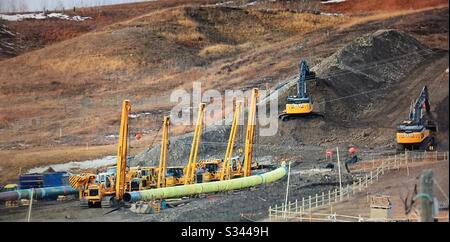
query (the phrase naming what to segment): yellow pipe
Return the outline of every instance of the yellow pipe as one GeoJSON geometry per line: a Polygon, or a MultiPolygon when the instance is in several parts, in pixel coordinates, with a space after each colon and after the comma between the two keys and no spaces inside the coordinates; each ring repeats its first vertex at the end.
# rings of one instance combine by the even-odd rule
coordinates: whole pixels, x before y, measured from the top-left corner
{"type": "Polygon", "coordinates": [[[203,183],[192,184],[180,186],[161,188],[145,190],[141,191],[129,192],[124,195],[124,201],[128,202],[145,201],[151,201],[157,199],[175,198],[180,197],[201,194],[248,188],[254,186],[271,183],[284,177],[287,173],[286,165],[283,163],[281,167],[266,173],[262,174],[228,180],[203,183]]]}

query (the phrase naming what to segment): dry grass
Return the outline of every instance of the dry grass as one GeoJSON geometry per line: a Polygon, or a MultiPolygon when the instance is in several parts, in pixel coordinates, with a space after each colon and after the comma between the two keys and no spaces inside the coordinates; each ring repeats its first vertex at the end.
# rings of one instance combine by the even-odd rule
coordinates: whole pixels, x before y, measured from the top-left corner
{"type": "Polygon", "coordinates": [[[221,56],[227,53],[230,53],[236,50],[236,47],[232,45],[222,44],[218,44],[214,45],[208,46],[202,49],[199,54],[201,57],[208,58],[213,58],[221,56]]]}
{"type": "Polygon", "coordinates": [[[299,34],[303,34],[317,29],[326,28],[339,25],[345,22],[349,21],[350,17],[342,16],[325,16],[313,14],[306,13],[298,14],[300,13],[284,12],[279,12],[276,14],[270,14],[272,15],[264,14],[259,12],[255,12],[255,15],[262,19],[262,21],[273,26],[290,32],[294,32],[299,34]]]}
{"type": "Polygon", "coordinates": [[[440,6],[421,9],[405,10],[394,11],[384,12],[375,13],[367,16],[359,17],[355,17],[345,23],[343,23],[340,27],[341,31],[343,29],[352,27],[352,26],[364,24],[369,22],[382,20],[391,18],[395,17],[408,15],[421,12],[430,10],[435,9],[447,8],[449,6],[447,5],[440,5],[440,6]]]}

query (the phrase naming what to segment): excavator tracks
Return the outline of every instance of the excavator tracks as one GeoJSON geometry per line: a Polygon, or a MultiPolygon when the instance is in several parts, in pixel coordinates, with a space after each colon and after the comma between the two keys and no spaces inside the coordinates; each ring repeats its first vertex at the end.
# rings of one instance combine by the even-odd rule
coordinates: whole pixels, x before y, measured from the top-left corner
{"type": "Polygon", "coordinates": [[[80,200],[80,207],[83,208],[89,208],[89,204],[87,200],[88,199],[82,198],[80,200]]]}
{"type": "Polygon", "coordinates": [[[323,118],[324,116],[323,114],[314,112],[310,112],[312,113],[300,114],[292,114],[282,113],[279,115],[279,119],[282,121],[286,121],[296,119],[314,118],[321,117],[319,118],[323,118]]]}
{"type": "Polygon", "coordinates": [[[110,208],[114,206],[114,200],[113,202],[114,198],[111,196],[105,196],[107,197],[103,197],[101,201],[101,207],[104,208],[110,208]]]}

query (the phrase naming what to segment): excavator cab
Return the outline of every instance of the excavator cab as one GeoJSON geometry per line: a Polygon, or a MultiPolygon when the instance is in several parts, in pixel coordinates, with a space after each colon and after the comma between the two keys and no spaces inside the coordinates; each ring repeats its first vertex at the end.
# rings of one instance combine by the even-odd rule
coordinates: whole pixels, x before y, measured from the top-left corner
{"type": "Polygon", "coordinates": [[[278,117],[283,121],[287,120],[292,117],[315,116],[322,116],[319,114],[313,112],[313,102],[311,97],[307,94],[306,89],[306,83],[309,81],[315,80],[316,78],[315,72],[309,70],[309,68],[305,60],[301,60],[299,67],[300,71],[297,83],[297,92],[295,96],[288,96],[286,105],[284,111],[278,117]]]}
{"type": "Polygon", "coordinates": [[[184,167],[180,166],[175,166],[177,167],[167,167],[166,171],[165,182],[166,187],[174,186],[178,185],[182,185],[184,184],[183,180],[184,172],[184,167]]]}
{"type": "MultiPolygon", "coordinates": [[[[205,160],[199,161],[198,165],[196,166],[201,169],[202,169],[201,177],[201,181],[204,182],[215,181],[220,180],[220,172],[219,172],[223,163],[223,160],[219,159],[214,159],[216,160],[205,160]]],[[[198,182],[199,178],[197,178],[198,182]]]]}

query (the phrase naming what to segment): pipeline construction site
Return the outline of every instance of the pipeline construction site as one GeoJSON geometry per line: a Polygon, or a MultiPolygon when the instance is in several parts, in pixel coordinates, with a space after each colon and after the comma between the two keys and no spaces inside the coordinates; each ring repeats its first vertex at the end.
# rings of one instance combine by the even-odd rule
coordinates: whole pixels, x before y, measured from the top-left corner
{"type": "Polygon", "coordinates": [[[449,0],[416,1],[412,0],[233,0],[156,0],[103,6],[89,5],[31,11],[25,6],[0,6],[0,100],[3,104],[0,110],[0,221],[11,222],[279,222],[448,222],[449,188],[449,0]]]}

